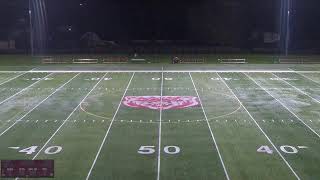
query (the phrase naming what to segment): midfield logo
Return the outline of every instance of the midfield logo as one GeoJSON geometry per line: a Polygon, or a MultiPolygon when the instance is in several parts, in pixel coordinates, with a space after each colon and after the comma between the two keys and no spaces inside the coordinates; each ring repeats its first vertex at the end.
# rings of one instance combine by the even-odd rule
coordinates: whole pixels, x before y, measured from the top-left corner
{"type": "Polygon", "coordinates": [[[123,101],[124,105],[132,108],[145,109],[150,109],[159,110],[162,108],[162,110],[177,109],[182,109],[190,107],[192,107],[200,105],[199,99],[197,97],[191,96],[162,96],[162,107],[161,105],[161,96],[126,96],[123,101]]]}

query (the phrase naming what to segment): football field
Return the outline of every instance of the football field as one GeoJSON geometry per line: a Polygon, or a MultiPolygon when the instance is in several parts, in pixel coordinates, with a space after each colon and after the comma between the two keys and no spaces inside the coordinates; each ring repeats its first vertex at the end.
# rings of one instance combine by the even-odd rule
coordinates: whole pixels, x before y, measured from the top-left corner
{"type": "Polygon", "coordinates": [[[219,70],[198,71],[194,70],[148,70],[141,71],[129,70],[125,71],[99,70],[88,71],[71,69],[56,71],[45,69],[40,70],[36,69],[25,71],[6,71],[3,67],[0,72],[0,160],[54,160],[55,171],[53,179],[58,180],[219,180],[287,180],[295,179],[312,180],[320,180],[320,72],[316,68],[309,71],[303,70],[243,70],[239,71],[219,70]]]}

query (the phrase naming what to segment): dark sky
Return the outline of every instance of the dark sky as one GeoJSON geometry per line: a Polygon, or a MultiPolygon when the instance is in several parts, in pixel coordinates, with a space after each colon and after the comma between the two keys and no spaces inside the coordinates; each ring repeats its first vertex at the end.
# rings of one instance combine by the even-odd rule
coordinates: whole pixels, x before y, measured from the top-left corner
{"type": "MultiPolygon", "coordinates": [[[[82,34],[89,31],[96,32],[102,37],[109,40],[122,39],[142,39],[185,40],[200,40],[219,41],[227,38],[235,40],[247,39],[251,33],[256,31],[267,32],[277,32],[279,28],[279,4],[280,0],[269,0],[265,1],[257,0],[154,0],[44,0],[47,5],[49,32],[50,36],[54,37],[70,26],[72,30],[66,36],[71,38],[80,36],[82,34]]],[[[318,8],[320,4],[319,0],[293,0],[293,16],[294,20],[292,26],[295,38],[306,39],[320,39],[320,26],[318,22],[320,17],[320,12],[318,8]]],[[[27,22],[27,9],[28,5],[27,0],[0,0],[0,39],[12,32],[12,29],[18,28],[27,22]]]]}

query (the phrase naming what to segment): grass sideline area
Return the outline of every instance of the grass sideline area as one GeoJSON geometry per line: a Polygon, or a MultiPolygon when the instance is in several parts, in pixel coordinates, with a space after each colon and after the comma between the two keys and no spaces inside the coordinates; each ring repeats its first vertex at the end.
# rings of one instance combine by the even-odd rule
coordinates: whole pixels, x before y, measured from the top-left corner
{"type": "Polygon", "coordinates": [[[261,180],[278,179],[320,179],[320,135],[320,65],[246,65],[239,67],[239,65],[168,65],[163,67],[148,65],[132,65],[104,66],[39,66],[35,62],[34,66],[16,67],[1,66],[0,74],[0,159],[51,159],[55,161],[55,175],[53,179],[61,180],[82,179],[90,180],[103,179],[157,180],[232,179],[242,180],[257,179],[261,180]]]}
{"type": "MultiPolygon", "coordinates": [[[[197,54],[192,56],[201,58],[205,59],[205,64],[220,64],[219,59],[244,58],[248,63],[253,64],[270,64],[279,63],[279,58],[282,57],[278,55],[260,54],[197,54]]],[[[0,66],[16,66],[14,65],[25,66],[37,65],[41,64],[41,57],[37,56],[33,57],[28,55],[0,55],[0,66]]],[[[51,57],[59,59],[61,61],[66,61],[72,63],[73,59],[78,58],[91,58],[96,59],[96,58],[100,59],[101,63],[105,57],[117,56],[113,54],[94,54],[96,55],[88,54],[62,54],[60,55],[47,55],[42,57],[51,57]]],[[[139,58],[148,60],[146,62],[150,63],[171,64],[172,62],[172,58],[176,55],[170,55],[160,54],[158,55],[140,55],[139,58]]],[[[291,55],[285,58],[306,58],[315,59],[319,58],[319,64],[320,62],[320,57],[317,55],[311,55],[307,56],[303,55],[291,55]]]]}

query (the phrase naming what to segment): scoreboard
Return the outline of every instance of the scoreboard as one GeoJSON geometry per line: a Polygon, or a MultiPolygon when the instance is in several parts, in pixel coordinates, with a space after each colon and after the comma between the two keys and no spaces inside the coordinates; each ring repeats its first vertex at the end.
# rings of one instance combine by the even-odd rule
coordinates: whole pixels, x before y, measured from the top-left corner
{"type": "Polygon", "coordinates": [[[0,177],[5,178],[54,178],[54,161],[52,160],[2,160],[1,163],[1,173],[0,177]]]}

